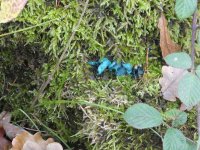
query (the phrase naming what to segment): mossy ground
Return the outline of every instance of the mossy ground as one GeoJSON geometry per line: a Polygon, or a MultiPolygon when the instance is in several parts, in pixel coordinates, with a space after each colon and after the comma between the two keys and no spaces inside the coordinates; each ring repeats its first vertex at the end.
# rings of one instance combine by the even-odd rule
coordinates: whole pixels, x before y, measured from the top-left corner
{"type": "MultiPolygon", "coordinates": [[[[127,126],[122,117],[122,115],[109,109],[115,109],[124,112],[130,105],[140,102],[145,102],[155,107],[161,111],[171,108],[178,108],[179,102],[174,103],[163,100],[160,94],[160,89],[158,80],[161,75],[161,70],[162,60],[160,55],[159,40],[159,31],[157,27],[158,19],[162,9],[168,20],[170,31],[173,39],[184,47],[184,50],[189,50],[190,44],[190,20],[186,21],[178,21],[174,13],[174,0],[164,0],[161,4],[160,0],[119,0],[103,0],[101,1],[91,0],[81,23],[71,43],[66,57],[62,63],[60,69],[55,75],[49,86],[45,90],[44,96],[35,102],[35,98],[41,85],[46,79],[48,75],[55,67],[56,62],[63,51],[71,35],[73,27],[76,25],[81,15],[85,2],[72,0],[61,0],[60,6],[55,6],[55,1],[30,0],[22,14],[13,22],[6,24],[0,26],[0,34],[14,32],[25,27],[30,26],[39,25],[36,27],[9,35],[1,37],[0,52],[0,106],[1,110],[11,111],[13,115],[13,122],[18,125],[31,129],[38,128],[49,136],[53,136],[63,144],[66,144],[75,149],[86,149],[105,150],[109,149],[118,150],[161,150],[162,144],[160,139],[150,130],[136,130],[127,126]],[[156,59],[149,59],[149,74],[143,78],[135,80],[128,76],[120,77],[116,77],[105,74],[101,77],[96,77],[87,62],[92,59],[108,56],[119,61],[129,62],[133,64],[145,64],[146,51],[149,47],[151,53],[156,59]],[[84,104],[83,101],[91,102],[97,104],[94,106],[84,104]],[[40,25],[40,24],[53,19],[53,21],[40,25]]],[[[195,115],[195,111],[192,111],[189,116],[188,124],[181,129],[191,138],[195,137],[196,128],[195,115]]],[[[163,127],[157,129],[159,133],[164,134],[165,128],[163,127]]]]}

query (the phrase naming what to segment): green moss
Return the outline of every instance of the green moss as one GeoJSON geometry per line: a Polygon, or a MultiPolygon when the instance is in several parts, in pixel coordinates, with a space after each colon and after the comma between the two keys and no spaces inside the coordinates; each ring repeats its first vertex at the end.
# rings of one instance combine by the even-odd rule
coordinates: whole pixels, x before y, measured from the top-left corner
{"type": "MultiPolygon", "coordinates": [[[[53,130],[67,143],[72,147],[85,147],[85,149],[132,149],[159,150],[162,146],[161,142],[151,131],[145,130],[139,131],[127,126],[120,115],[115,112],[102,108],[83,105],[77,101],[84,100],[116,109],[124,112],[126,108],[135,103],[140,102],[145,102],[153,106],[162,111],[168,108],[178,107],[178,103],[170,103],[163,100],[160,95],[158,80],[160,76],[161,64],[159,42],[159,32],[157,25],[161,10],[160,0],[126,0],[104,0],[100,1],[94,0],[90,1],[82,22],[69,48],[69,52],[62,64],[60,69],[54,77],[50,85],[45,89],[44,96],[33,106],[34,99],[40,86],[54,68],[57,60],[65,48],[74,27],[81,15],[84,3],[79,1],[71,0],[61,0],[60,6],[56,7],[53,1],[34,0],[30,0],[22,14],[15,21],[4,25],[0,25],[0,32],[5,33],[15,31],[30,26],[38,25],[49,20],[54,20],[47,23],[22,32],[12,34],[1,38],[1,52],[0,89],[7,89],[2,79],[6,78],[6,84],[9,85],[9,91],[0,95],[1,100],[0,107],[12,111],[15,121],[22,120],[18,124],[27,127],[34,128],[33,124],[17,109],[22,108],[36,123],[40,129],[46,131],[53,136],[48,130],[38,122],[36,118],[53,130]],[[134,80],[130,77],[126,76],[117,78],[106,74],[102,77],[95,77],[90,67],[87,62],[97,57],[110,56],[119,61],[129,62],[133,64],[144,64],[147,47],[153,50],[151,52],[156,58],[156,60],[150,58],[149,75],[141,80],[134,80]],[[14,78],[8,80],[7,78],[12,73],[22,78],[21,82],[17,80],[13,85],[14,78]],[[65,100],[71,102],[66,104],[59,103],[59,100],[65,100]],[[33,61],[39,63],[33,66],[30,58],[34,58],[33,61]],[[9,69],[16,65],[18,69],[9,69]],[[54,102],[53,106],[45,102],[54,102]],[[12,60],[22,60],[22,64],[18,61],[12,60]],[[21,52],[16,56],[16,51],[21,52]],[[28,65],[25,68],[24,61],[28,65]],[[45,54],[46,58],[43,60],[45,54]]],[[[182,22],[178,21],[174,13],[174,0],[164,0],[162,4],[164,12],[168,20],[170,32],[173,39],[184,47],[184,50],[189,50],[190,44],[190,20],[182,22]]],[[[194,113],[189,119],[190,124],[194,125],[194,113]]],[[[162,134],[165,129],[158,129],[162,134]]],[[[187,129],[183,129],[188,134],[187,129]]]]}

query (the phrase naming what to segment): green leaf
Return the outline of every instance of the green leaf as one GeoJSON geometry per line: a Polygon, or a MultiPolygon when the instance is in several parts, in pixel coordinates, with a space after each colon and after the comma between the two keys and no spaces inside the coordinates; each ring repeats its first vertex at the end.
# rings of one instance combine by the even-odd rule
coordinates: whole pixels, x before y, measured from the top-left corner
{"type": "Polygon", "coordinates": [[[186,143],[186,139],[184,135],[183,136],[182,132],[177,129],[171,128],[169,128],[169,130],[168,128],[164,137],[163,144],[163,149],[166,150],[181,150],[185,148],[186,143]]]}
{"type": "Polygon", "coordinates": [[[173,53],[166,56],[164,59],[168,65],[173,67],[183,69],[187,69],[191,68],[192,64],[191,58],[187,53],[183,52],[176,52],[178,53],[173,53]]]}
{"type": "Polygon", "coordinates": [[[184,149],[182,150],[197,150],[197,144],[193,143],[189,141],[186,141],[186,144],[184,149]]]}
{"type": "Polygon", "coordinates": [[[140,103],[138,103],[128,108],[124,115],[124,118],[127,123],[135,128],[140,129],[150,128],[158,126],[163,122],[163,119],[159,111],[158,111],[154,108],[146,104],[140,103]]]}
{"type": "Polygon", "coordinates": [[[190,17],[195,11],[197,7],[197,0],[176,0],[175,9],[175,11],[179,19],[184,19],[190,17]]]}
{"type": "Polygon", "coordinates": [[[178,87],[178,96],[181,101],[188,107],[192,107],[199,103],[200,101],[200,79],[195,75],[191,73],[187,73],[187,74],[183,76],[183,77],[180,81],[178,87]]]}
{"type": "Polygon", "coordinates": [[[200,78],[200,65],[198,65],[196,69],[196,73],[199,78],[200,78]]]}
{"type": "Polygon", "coordinates": [[[172,121],[172,125],[173,127],[177,127],[177,126],[185,124],[187,120],[187,113],[181,111],[177,109],[172,109],[170,110],[165,113],[166,117],[174,121],[172,121]]]}

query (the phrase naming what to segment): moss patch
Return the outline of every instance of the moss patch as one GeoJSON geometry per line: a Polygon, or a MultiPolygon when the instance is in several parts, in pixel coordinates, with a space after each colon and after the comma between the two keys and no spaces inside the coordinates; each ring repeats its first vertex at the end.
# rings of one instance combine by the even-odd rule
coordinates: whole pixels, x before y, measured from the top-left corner
{"type": "MultiPolygon", "coordinates": [[[[126,108],[135,103],[140,102],[144,102],[154,106],[161,111],[170,108],[178,107],[178,103],[172,103],[164,101],[161,97],[158,81],[162,62],[160,58],[159,37],[159,32],[157,25],[161,10],[165,13],[168,20],[170,30],[173,39],[180,44],[187,50],[190,48],[190,33],[191,33],[189,21],[180,22],[176,18],[174,11],[174,0],[165,0],[161,5],[160,0],[134,0],[122,1],[114,0],[90,1],[82,22],[71,44],[65,59],[62,64],[60,69],[56,74],[50,84],[45,90],[43,97],[33,106],[33,102],[40,86],[54,68],[57,60],[63,51],[75,25],[78,21],[81,15],[84,5],[84,1],[66,0],[61,0],[60,6],[56,7],[53,1],[30,0],[22,14],[18,17],[16,21],[4,25],[0,25],[0,33],[6,33],[16,31],[25,27],[38,25],[37,27],[7,36],[1,37],[0,52],[0,87],[1,91],[0,101],[1,99],[0,108],[8,110],[13,112],[15,123],[28,128],[35,128],[29,119],[26,118],[19,108],[25,111],[28,116],[35,122],[40,129],[55,137],[58,141],[63,141],[76,149],[80,147],[84,149],[120,149],[152,150],[161,149],[162,144],[158,137],[148,130],[139,131],[128,127],[123,120],[121,115],[105,108],[104,106],[124,112],[126,108]],[[115,78],[106,74],[101,77],[95,77],[90,67],[87,62],[95,57],[100,58],[106,56],[110,56],[119,61],[129,62],[133,64],[144,64],[146,52],[147,48],[151,49],[151,53],[156,59],[150,58],[149,75],[140,80],[134,80],[128,76],[115,78]],[[81,104],[82,100],[99,104],[95,107],[81,104]],[[42,23],[50,20],[52,21],[41,25],[42,23]],[[49,126],[50,130],[43,125],[49,126]],[[51,133],[54,131],[57,135],[51,133]]],[[[188,131],[186,125],[183,129],[186,134],[197,131],[192,126],[188,131]]],[[[194,111],[189,119],[189,123],[195,125],[194,120],[194,111]]],[[[162,135],[165,129],[157,129],[162,135]]]]}

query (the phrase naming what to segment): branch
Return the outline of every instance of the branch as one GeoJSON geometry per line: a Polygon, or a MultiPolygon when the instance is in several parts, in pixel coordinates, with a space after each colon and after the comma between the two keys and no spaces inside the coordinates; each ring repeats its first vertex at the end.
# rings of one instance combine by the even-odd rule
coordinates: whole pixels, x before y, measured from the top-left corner
{"type": "Polygon", "coordinates": [[[88,6],[89,0],[87,0],[84,6],[84,8],[79,20],[78,21],[78,22],[74,28],[72,29],[72,33],[69,40],[68,41],[65,48],[56,64],[55,68],[54,69],[48,77],[48,78],[41,86],[38,92],[38,94],[35,99],[33,103],[34,105],[35,103],[40,97],[43,93],[45,89],[49,84],[53,78],[53,77],[58,70],[59,70],[60,66],[61,63],[66,56],[68,56],[71,51],[71,49],[69,49],[71,42],[73,39],[75,35],[76,31],[77,31],[84,16],[86,12],[86,10],[88,6]]]}

